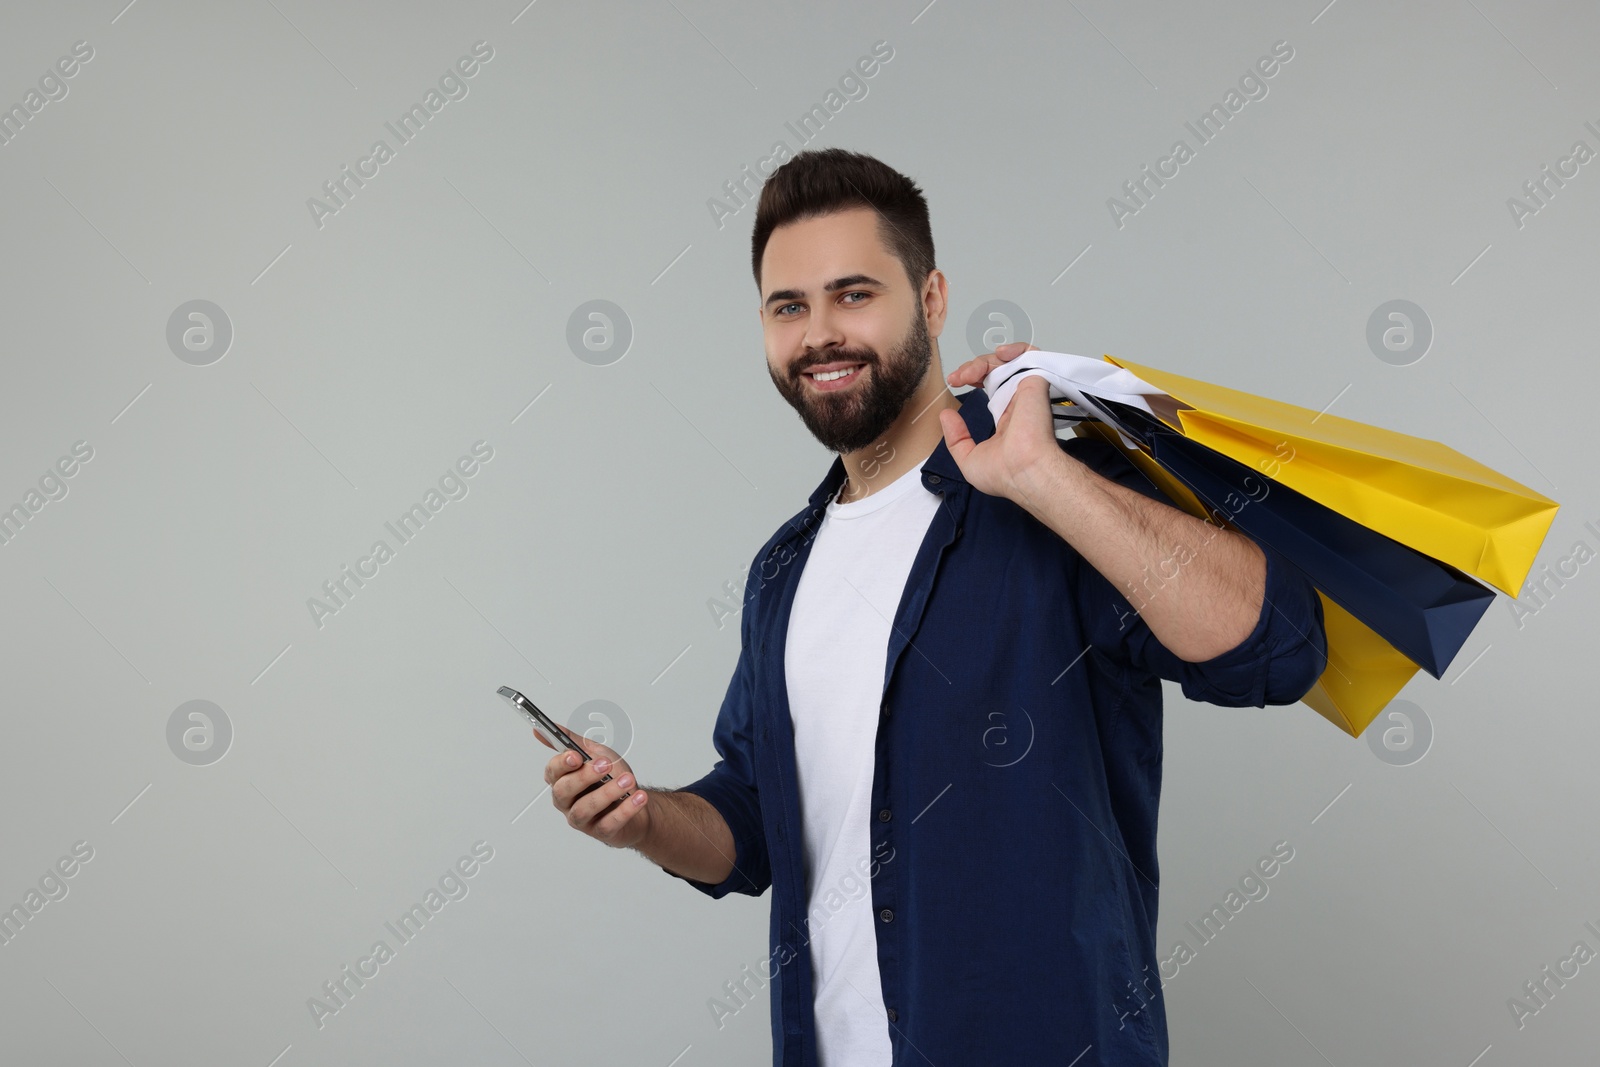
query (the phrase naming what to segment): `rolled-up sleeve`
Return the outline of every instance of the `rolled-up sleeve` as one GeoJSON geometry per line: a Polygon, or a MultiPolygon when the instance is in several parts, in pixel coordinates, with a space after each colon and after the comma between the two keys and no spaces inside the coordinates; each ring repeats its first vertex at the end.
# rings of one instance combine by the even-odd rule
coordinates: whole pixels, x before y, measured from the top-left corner
{"type": "MultiPolygon", "coordinates": [[[[1312,688],[1326,666],[1326,640],[1321,602],[1311,581],[1281,554],[1256,540],[1266,559],[1264,598],[1255,627],[1235,647],[1206,661],[1183,661],[1164,646],[1113,585],[1083,560],[1078,581],[1078,604],[1090,643],[1135,667],[1179,683],[1188,698],[1224,706],[1255,706],[1293,704],[1312,688]]],[[[1102,475],[1168,505],[1172,502],[1110,443],[1094,438],[1078,438],[1062,443],[1066,451],[1102,475]]]]}
{"type": "Polygon", "coordinates": [[[757,897],[771,885],[771,873],[764,833],[756,771],[754,717],[755,712],[754,655],[751,639],[751,598],[756,578],[753,568],[747,586],[741,621],[741,653],[713,728],[713,744],[720,758],[706,775],[679,790],[701,796],[721,815],[729,827],[735,846],[732,871],[723,881],[714,884],[697,881],[664,868],[665,872],[716,899],[733,891],[757,897]]]}

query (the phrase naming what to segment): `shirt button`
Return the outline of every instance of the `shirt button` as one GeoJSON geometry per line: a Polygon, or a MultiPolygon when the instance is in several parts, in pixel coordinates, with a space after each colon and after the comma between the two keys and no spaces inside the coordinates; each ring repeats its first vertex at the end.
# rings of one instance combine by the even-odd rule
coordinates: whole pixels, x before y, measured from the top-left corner
{"type": "Polygon", "coordinates": [[[883,809],[879,811],[878,816],[879,820],[885,822],[890,821],[891,817],[891,811],[888,809],[883,809]]]}
{"type": "Polygon", "coordinates": [[[891,922],[894,916],[893,910],[885,908],[880,911],[879,915],[881,920],[886,923],[891,922]]]}
{"type": "Polygon", "coordinates": [[[896,1022],[898,1017],[895,1009],[889,1008],[887,1011],[887,1017],[890,1022],[896,1022]]]}
{"type": "Polygon", "coordinates": [[[928,478],[929,484],[940,484],[941,480],[941,476],[934,474],[930,474],[928,478]]]}

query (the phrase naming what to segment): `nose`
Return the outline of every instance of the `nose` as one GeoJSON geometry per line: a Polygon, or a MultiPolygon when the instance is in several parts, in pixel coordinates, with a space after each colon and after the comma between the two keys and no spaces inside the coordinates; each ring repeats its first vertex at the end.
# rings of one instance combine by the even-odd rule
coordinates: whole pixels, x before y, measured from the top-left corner
{"type": "Polygon", "coordinates": [[[821,300],[818,305],[811,308],[808,314],[805,333],[802,341],[807,350],[822,351],[831,347],[842,346],[845,339],[838,320],[830,303],[821,300]]]}

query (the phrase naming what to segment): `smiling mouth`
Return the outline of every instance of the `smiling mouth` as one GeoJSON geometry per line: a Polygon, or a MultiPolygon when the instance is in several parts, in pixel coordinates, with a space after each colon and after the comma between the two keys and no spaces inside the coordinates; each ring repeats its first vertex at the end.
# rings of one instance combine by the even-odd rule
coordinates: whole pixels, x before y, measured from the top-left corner
{"type": "Polygon", "coordinates": [[[856,378],[865,364],[857,364],[850,367],[823,372],[803,372],[803,376],[812,382],[814,386],[823,389],[829,389],[841,387],[848,384],[856,378]]]}

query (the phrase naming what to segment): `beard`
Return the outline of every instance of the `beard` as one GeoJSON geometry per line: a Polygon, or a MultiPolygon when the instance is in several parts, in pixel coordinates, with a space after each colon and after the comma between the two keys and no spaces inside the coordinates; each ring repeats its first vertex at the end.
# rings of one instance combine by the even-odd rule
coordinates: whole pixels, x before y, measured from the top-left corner
{"type": "Polygon", "coordinates": [[[884,359],[870,348],[839,348],[820,353],[807,353],[783,376],[768,368],[775,386],[786,401],[797,411],[808,430],[829,450],[840,454],[861,450],[880,438],[900,415],[909,399],[915,394],[931,363],[932,350],[924,313],[918,307],[904,340],[884,359]],[[863,364],[857,375],[861,380],[838,392],[816,390],[801,379],[804,372],[813,367],[834,362],[858,362],[863,364]]]}

